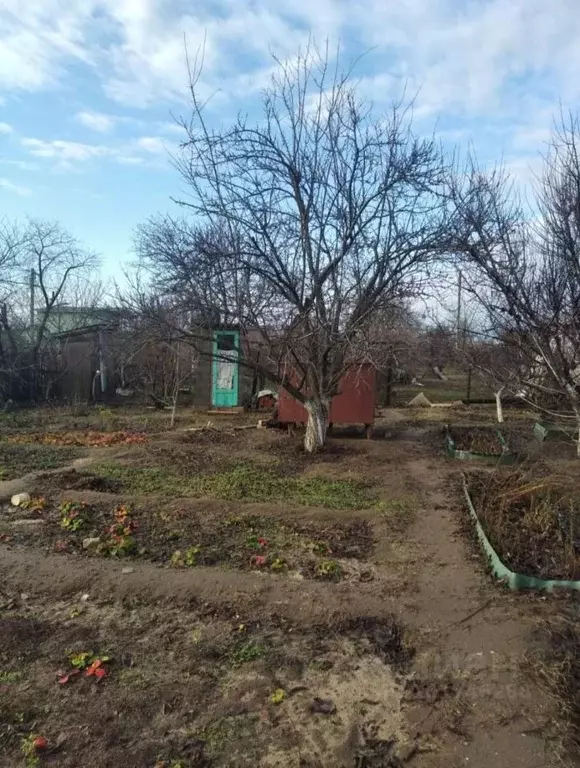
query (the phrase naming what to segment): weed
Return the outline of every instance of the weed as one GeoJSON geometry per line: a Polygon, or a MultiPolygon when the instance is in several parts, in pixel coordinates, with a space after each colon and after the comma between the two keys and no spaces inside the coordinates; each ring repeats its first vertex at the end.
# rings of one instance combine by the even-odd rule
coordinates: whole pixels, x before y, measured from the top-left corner
{"type": "Polygon", "coordinates": [[[341,568],[337,561],[333,560],[324,560],[317,565],[316,573],[321,579],[335,580],[339,580],[341,575],[341,568]]]}
{"type": "Polygon", "coordinates": [[[286,697],[286,694],[284,690],[279,688],[274,691],[270,696],[270,700],[273,704],[278,705],[282,703],[286,697]]]}
{"type": "Polygon", "coordinates": [[[282,558],[276,557],[270,565],[271,570],[276,571],[280,571],[284,570],[287,566],[286,561],[282,558]]]}
{"type": "Polygon", "coordinates": [[[266,652],[266,648],[253,640],[249,640],[235,647],[231,653],[230,658],[234,666],[238,666],[245,663],[257,660],[263,657],[266,652]]]}
{"type": "Polygon", "coordinates": [[[0,671],[0,683],[12,683],[17,682],[22,679],[22,673],[18,671],[0,671]]]}

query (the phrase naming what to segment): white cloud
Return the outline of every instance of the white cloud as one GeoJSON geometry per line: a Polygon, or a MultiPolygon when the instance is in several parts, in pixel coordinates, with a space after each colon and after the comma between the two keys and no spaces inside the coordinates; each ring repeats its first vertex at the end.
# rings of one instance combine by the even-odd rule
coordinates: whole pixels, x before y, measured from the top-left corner
{"type": "Polygon", "coordinates": [[[11,125],[5,122],[0,122],[0,135],[5,135],[13,133],[13,129],[11,125]]]}
{"type": "Polygon", "coordinates": [[[145,162],[143,158],[139,156],[125,155],[118,155],[116,159],[119,164],[123,165],[136,166],[140,165],[144,165],[145,162]]]}
{"type": "Polygon", "coordinates": [[[91,110],[78,112],[75,116],[76,121],[90,129],[102,133],[110,133],[119,119],[115,116],[114,116],[91,110]]]}
{"type": "Polygon", "coordinates": [[[108,146],[87,144],[76,142],[57,140],[47,141],[34,138],[23,138],[20,143],[35,157],[54,159],[63,163],[85,161],[93,158],[106,156],[111,154],[111,150],[108,146]]]}
{"type": "Polygon", "coordinates": [[[151,137],[147,136],[138,138],[135,142],[135,145],[137,149],[153,154],[161,154],[166,152],[166,147],[164,141],[158,137],[151,137]]]}
{"type": "Polygon", "coordinates": [[[0,188],[19,196],[27,196],[31,194],[31,190],[23,186],[18,185],[13,183],[6,178],[0,177],[0,188]]]}

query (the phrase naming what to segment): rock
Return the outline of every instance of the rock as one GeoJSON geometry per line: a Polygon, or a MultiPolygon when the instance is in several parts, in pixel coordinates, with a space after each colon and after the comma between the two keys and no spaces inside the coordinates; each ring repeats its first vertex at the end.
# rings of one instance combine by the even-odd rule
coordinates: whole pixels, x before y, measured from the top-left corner
{"type": "Polygon", "coordinates": [[[11,501],[12,505],[16,506],[20,506],[30,501],[31,498],[29,494],[25,492],[16,494],[11,497],[11,501]]]}
{"type": "Polygon", "coordinates": [[[315,698],[312,703],[311,708],[312,713],[318,713],[326,715],[330,715],[336,713],[336,707],[333,701],[329,699],[325,699],[315,698]]]}
{"type": "Polygon", "coordinates": [[[44,525],[45,521],[41,519],[30,519],[20,519],[12,521],[12,526],[29,526],[31,527],[44,525]]]}
{"type": "Polygon", "coordinates": [[[81,599],[82,602],[87,602],[89,599],[89,593],[86,593],[82,595],[80,599],[81,599]]]}
{"type": "Polygon", "coordinates": [[[88,538],[84,538],[82,543],[83,549],[89,549],[94,546],[97,546],[101,541],[100,537],[86,537],[88,538]]]}
{"type": "Polygon", "coordinates": [[[422,392],[417,395],[408,403],[408,407],[430,407],[433,405],[422,392]]]}
{"type": "Polygon", "coordinates": [[[121,573],[124,575],[134,573],[135,569],[133,567],[127,566],[125,567],[123,567],[121,573]]]}

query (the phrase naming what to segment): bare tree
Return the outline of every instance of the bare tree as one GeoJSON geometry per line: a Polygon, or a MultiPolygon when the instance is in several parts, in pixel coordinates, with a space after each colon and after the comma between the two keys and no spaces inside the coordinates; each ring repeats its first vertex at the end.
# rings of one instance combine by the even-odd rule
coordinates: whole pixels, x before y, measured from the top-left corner
{"type": "Polygon", "coordinates": [[[29,220],[22,224],[6,222],[0,229],[0,288],[3,294],[0,309],[0,333],[6,343],[3,349],[3,368],[11,376],[28,381],[29,393],[36,397],[41,356],[45,353],[59,327],[55,324],[57,311],[64,303],[76,308],[92,306],[98,299],[100,284],[95,274],[98,263],[96,256],[82,248],[78,242],[57,223],[29,220]],[[10,277],[6,279],[2,266],[9,265],[10,277]]]}
{"type": "Polygon", "coordinates": [[[576,117],[562,118],[556,127],[544,163],[543,173],[536,183],[535,202],[530,211],[524,208],[506,173],[499,169],[485,174],[471,162],[465,179],[456,178],[451,193],[457,217],[457,250],[464,254],[469,272],[469,289],[477,298],[486,321],[486,331],[494,338],[498,349],[500,344],[510,351],[511,364],[502,366],[496,361],[506,360],[506,356],[497,355],[494,371],[507,390],[520,395],[549,411],[561,411],[567,404],[580,428],[580,127],[576,117]]]}
{"type": "Polygon", "coordinates": [[[240,325],[242,339],[249,329],[259,329],[262,352],[259,369],[303,404],[309,413],[304,447],[310,452],[321,448],[325,441],[330,403],[346,371],[374,359],[369,330],[378,312],[418,292],[430,264],[447,249],[446,205],[441,193],[447,168],[436,140],[416,138],[411,129],[411,110],[399,102],[387,114],[375,115],[370,105],[358,97],[349,71],[344,75],[329,65],[329,58],[311,49],[290,63],[281,62],[262,98],[262,118],[256,123],[241,115],[232,126],[212,131],[197,91],[197,72],[191,73],[192,116],[182,122],[187,136],[176,162],[189,194],[179,202],[196,216],[203,228],[180,242],[184,224],[173,221],[151,222],[141,229],[137,242],[139,254],[157,277],[156,287],[194,298],[201,282],[209,280],[214,311],[240,325]]]}

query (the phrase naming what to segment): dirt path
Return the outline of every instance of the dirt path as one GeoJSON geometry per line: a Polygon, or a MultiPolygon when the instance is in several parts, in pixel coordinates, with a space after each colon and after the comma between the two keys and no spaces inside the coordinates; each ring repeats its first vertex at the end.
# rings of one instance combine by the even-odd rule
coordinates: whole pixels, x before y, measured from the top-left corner
{"type": "Polygon", "coordinates": [[[457,468],[430,456],[414,442],[405,446],[411,456],[406,468],[423,492],[424,502],[423,511],[410,531],[409,545],[416,557],[417,591],[405,618],[417,634],[417,655],[414,670],[418,683],[414,702],[409,705],[407,713],[410,729],[416,724],[415,736],[421,746],[413,764],[420,768],[449,768],[466,765],[475,768],[539,768],[550,765],[543,738],[537,734],[551,714],[543,709],[537,693],[520,673],[520,663],[532,643],[533,618],[518,599],[493,587],[483,571],[478,555],[473,553],[458,529],[461,512],[449,497],[450,483],[457,479],[457,468]]]}

